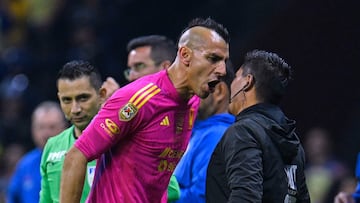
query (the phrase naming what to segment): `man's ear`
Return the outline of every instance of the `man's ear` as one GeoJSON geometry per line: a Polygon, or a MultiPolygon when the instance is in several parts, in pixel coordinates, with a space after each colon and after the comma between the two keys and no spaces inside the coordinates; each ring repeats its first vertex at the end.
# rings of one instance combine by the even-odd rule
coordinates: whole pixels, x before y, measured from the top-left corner
{"type": "Polygon", "coordinates": [[[183,46],[179,48],[179,54],[181,62],[187,66],[189,66],[191,58],[192,50],[189,48],[185,46],[183,46]]]}
{"type": "Polygon", "coordinates": [[[100,98],[101,102],[100,100],[101,104],[104,104],[108,97],[106,88],[102,87],[99,89],[99,94],[100,98]]]}
{"type": "Polygon", "coordinates": [[[229,97],[228,93],[229,91],[227,86],[225,82],[222,82],[218,83],[215,87],[215,91],[212,93],[215,100],[218,101],[222,100],[229,97]]]}
{"type": "Polygon", "coordinates": [[[162,69],[166,69],[170,67],[171,63],[169,60],[165,60],[167,61],[163,61],[160,65],[160,66],[162,69]]]}
{"type": "Polygon", "coordinates": [[[245,92],[249,90],[253,87],[255,80],[254,82],[254,78],[252,74],[249,74],[245,77],[247,78],[247,82],[245,86],[244,85],[244,90],[245,92]]]}

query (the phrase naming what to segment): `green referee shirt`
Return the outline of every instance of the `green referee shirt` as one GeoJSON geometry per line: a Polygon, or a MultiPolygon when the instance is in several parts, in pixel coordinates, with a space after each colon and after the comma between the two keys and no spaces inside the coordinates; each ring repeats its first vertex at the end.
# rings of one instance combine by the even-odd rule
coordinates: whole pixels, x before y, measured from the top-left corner
{"type": "MultiPolygon", "coordinates": [[[[74,126],[72,126],[58,135],[50,138],[47,142],[43,151],[40,168],[41,174],[41,180],[40,203],[58,203],[60,194],[60,186],[61,176],[65,155],[68,150],[72,147],[75,141],[74,130],[74,126]]],[[[91,185],[93,180],[95,169],[96,162],[95,160],[88,163],[86,175],[85,182],[81,199],[81,203],[85,202],[90,190],[91,185]]]]}
{"type": "Polygon", "coordinates": [[[168,203],[170,203],[179,199],[180,197],[180,188],[176,178],[174,175],[172,175],[169,183],[168,190],[168,203]]]}

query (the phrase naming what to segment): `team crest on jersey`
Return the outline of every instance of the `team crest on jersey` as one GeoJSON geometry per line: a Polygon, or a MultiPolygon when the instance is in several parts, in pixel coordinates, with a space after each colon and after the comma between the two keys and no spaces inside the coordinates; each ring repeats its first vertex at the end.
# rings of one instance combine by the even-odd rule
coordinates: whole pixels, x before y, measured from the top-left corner
{"type": "Polygon", "coordinates": [[[130,102],[128,103],[122,108],[121,109],[119,112],[119,120],[125,121],[129,121],[135,116],[138,111],[137,107],[135,106],[130,102]]]}

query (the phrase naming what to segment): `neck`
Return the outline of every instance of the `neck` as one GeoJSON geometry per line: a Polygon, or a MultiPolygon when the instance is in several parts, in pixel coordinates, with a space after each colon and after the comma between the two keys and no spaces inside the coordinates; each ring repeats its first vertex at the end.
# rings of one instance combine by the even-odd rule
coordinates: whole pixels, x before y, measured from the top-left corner
{"type": "Polygon", "coordinates": [[[181,98],[185,100],[189,100],[194,94],[191,90],[190,92],[189,89],[187,86],[187,81],[185,75],[182,71],[178,71],[175,69],[179,69],[179,67],[171,66],[167,71],[170,80],[179,94],[181,98]]]}
{"type": "Polygon", "coordinates": [[[82,132],[79,128],[75,127],[74,130],[74,135],[77,139],[82,133],[82,132]]]}
{"type": "Polygon", "coordinates": [[[244,94],[244,100],[242,102],[241,107],[239,113],[245,109],[249,107],[259,103],[261,101],[257,100],[257,99],[254,93],[250,91],[249,91],[245,93],[244,94]]]}

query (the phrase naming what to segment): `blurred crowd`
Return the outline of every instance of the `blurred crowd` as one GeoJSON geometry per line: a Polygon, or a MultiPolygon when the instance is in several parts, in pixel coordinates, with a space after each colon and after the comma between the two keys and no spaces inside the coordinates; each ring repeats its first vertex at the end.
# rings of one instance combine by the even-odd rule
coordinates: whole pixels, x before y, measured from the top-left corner
{"type": "MultiPolygon", "coordinates": [[[[119,12],[125,4],[131,5],[131,0],[117,1],[113,0],[70,0],[0,0],[0,7],[0,202],[4,202],[4,196],[8,180],[21,156],[33,147],[30,131],[30,115],[35,106],[43,100],[52,100],[57,101],[55,85],[56,71],[67,61],[74,59],[82,59],[87,60],[99,67],[104,77],[111,75],[116,77],[123,84],[119,69],[125,63],[120,60],[125,51],[125,42],[133,36],[128,36],[128,31],[119,25],[128,23],[124,17],[128,12],[119,12]]],[[[300,137],[303,141],[308,163],[307,167],[308,185],[313,203],[324,203],[331,202],[338,191],[352,191],[356,184],[354,177],[354,169],[341,162],[336,156],[332,148],[331,132],[319,127],[315,127],[300,137]]]]}
{"type": "Polygon", "coordinates": [[[119,30],[121,26],[115,26],[111,23],[120,23],[113,19],[120,19],[117,5],[127,3],[126,1],[118,2],[113,1],[77,0],[68,1],[64,0],[0,0],[0,7],[0,202],[4,202],[4,196],[8,181],[18,161],[24,153],[35,147],[31,138],[30,123],[30,115],[36,105],[45,100],[53,100],[57,102],[55,80],[58,69],[67,61],[74,59],[82,59],[87,60],[100,67],[102,73],[104,77],[108,75],[116,76],[115,71],[119,72],[121,51],[126,47],[117,48],[120,43],[118,39],[122,39],[119,30]]]}
{"type": "Polygon", "coordinates": [[[46,99],[56,100],[55,80],[57,71],[65,62],[74,59],[81,59],[89,61],[99,67],[104,77],[108,75],[117,76],[120,68],[123,63],[120,60],[121,52],[125,47],[118,48],[118,42],[121,37],[117,31],[117,26],[112,26],[115,20],[110,21],[109,18],[119,19],[116,9],[116,3],[109,1],[86,0],[82,1],[46,0],[2,0],[0,4],[0,91],[1,107],[0,140],[3,146],[18,141],[22,144],[29,145],[29,130],[26,124],[30,122],[28,116],[36,104],[46,99]]]}

